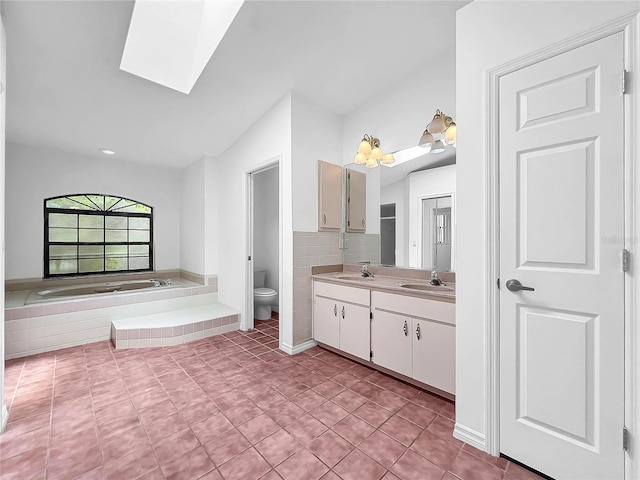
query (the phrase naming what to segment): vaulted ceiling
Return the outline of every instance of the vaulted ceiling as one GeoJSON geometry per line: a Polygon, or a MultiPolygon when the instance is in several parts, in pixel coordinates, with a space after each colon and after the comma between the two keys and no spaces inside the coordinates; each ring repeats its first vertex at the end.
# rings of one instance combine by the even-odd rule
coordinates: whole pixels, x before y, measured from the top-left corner
{"type": "Polygon", "coordinates": [[[467,1],[246,1],[189,96],[122,71],[119,67],[134,3],[127,0],[105,0],[38,1],[2,0],[2,16],[7,34],[7,141],[105,158],[98,150],[101,146],[115,150],[119,159],[140,163],[181,168],[205,155],[218,156],[286,93],[293,90],[335,113],[346,114],[430,61],[436,69],[439,55],[455,55],[455,11],[467,1]]]}

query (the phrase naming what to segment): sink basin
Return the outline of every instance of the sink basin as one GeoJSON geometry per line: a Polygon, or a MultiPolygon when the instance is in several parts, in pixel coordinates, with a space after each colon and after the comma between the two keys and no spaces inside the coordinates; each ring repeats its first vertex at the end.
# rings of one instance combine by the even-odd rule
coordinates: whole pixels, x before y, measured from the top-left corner
{"type": "Polygon", "coordinates": [[[357,280],[370,281],[374,279],[375,278],[369,277],[364,277],[360,275],[346,275],[344,276],[337,276],[336,278],[340,280],[357,280]]]}
{"type": "Polygon", "coordinates": [[[443,286],[434,285],[418,283],[407,283],[405,284],[400,284],[399,286],[406,289],[423,291],[442,292],[453,292],[454,290],[453,288],[445,285],[443,286]]]}

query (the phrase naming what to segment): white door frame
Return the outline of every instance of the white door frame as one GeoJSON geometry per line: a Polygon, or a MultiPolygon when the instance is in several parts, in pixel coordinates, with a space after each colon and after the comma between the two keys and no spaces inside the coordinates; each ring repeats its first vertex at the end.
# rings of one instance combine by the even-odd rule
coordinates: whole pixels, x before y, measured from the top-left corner
{"type": "Polygon", "coordinates": [[[501,77],[526,67],[618,32],[625,32],[625,69],[632,73],[626,76],[628,83],[624,100],[625,118],[625,156],[624,160],[625,182],[625,239],[619,239],[621,249],[625,248],[631,253],[632,265],[625,279],[625,423],[631,434],[631,452],[625,453],[625,478],[630,479],[640,478],[640,391],[640,283],[634,277],[633,272],[640,272],[640,144],[637,132],[640,127],[640,102],[638,74],[640,67],[640,14],[636,12],[608,22],[604,25],[509,62],[487,72],[486,79],[485,112],[488,119],[484,133],[486,148],[484,158],[486,174],[484,208],[487,213],[484,256],[486,321],[485,332],[486,363],[485,368],[485,437],[483,443],[479,437],[476,445],[492,455],[500,455],[500,404],[500,356],[500,331],[499,292],[495,285],[499,275],[500,250],[499,241],[499,83],[501,77]]]}
{"type": "MultiPolygon", "coordinates": [[[[244,170],[245,181],[243,194],[245,217],[245,257],[246,261],[245,276],[245,316],[241,321],[240,330],[248,330],[254,328],[254,309],[253,292],[254,288],[253,267],[253,229],[254,207],[254,175],[274,167],[279,167],[278,200],[278,224],[279,240],[278,244],[279,296],[280,300],[283,286],[283,224],[282,179],[281,154],[244,170]]],[[[282,344],[282,329],[279,329],[280,333],[279,343],[282,344]]]]}

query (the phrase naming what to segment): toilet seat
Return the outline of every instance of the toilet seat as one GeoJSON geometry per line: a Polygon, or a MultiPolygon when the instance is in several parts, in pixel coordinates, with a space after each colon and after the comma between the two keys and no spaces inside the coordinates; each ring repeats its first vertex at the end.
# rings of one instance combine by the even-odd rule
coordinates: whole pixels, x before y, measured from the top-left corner
{"type": "Polygon", "coordinates": [[[254,296],[263,297],[275,296],[277,293],[274,289],[268,288],[258,288],[254,289],[254,296]]]}

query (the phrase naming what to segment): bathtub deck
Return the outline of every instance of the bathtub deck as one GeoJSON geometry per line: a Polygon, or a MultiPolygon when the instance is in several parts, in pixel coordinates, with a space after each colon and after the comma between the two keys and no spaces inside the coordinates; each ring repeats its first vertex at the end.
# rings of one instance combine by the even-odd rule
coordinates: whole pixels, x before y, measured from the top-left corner
{"type": "Polygon", "coordinates": [[[171,310],[153,314],[113,320],[111,324],[111,337],[116,349],[167,346],[171,346],[228,332],[239,329],[239,311],[220,303],[208,304],[171,310]]]}

